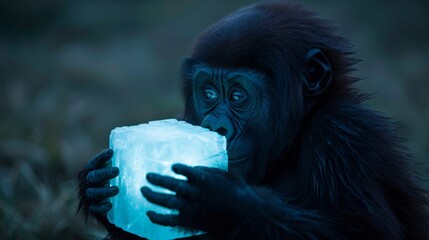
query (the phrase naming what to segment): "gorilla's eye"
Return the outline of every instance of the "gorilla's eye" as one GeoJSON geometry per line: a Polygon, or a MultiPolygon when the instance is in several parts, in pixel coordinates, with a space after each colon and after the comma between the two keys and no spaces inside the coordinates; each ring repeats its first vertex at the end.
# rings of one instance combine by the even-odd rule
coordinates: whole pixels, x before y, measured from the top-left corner
{"type": "Polygon", "coordinates": [[[203,94],[204,98],[208,100],[214,100],[218,99],[218,96],[215,90],[209,88],[205,88],[207,89],[204,89],[203,94]]]}
{"type": "Polygon", "coordinates": [[[247,97],[245,93],[241,91],[235,91],[231,94],[231,98],[230,101],[231,101],[238,104],[243,103],[246,99],[247,97]]]}

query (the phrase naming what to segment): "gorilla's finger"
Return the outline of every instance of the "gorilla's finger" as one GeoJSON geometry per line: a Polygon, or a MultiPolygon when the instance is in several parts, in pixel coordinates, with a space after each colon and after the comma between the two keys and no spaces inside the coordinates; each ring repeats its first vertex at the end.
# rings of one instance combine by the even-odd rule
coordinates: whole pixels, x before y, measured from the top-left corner
{"type": "Polygon", "coordinates": [[[169,226],[174,227],[178,226],[178,215],[168,214],[160,214],[156,213],[153,211],[148,211],[146,214],[153,223],[158,224],[164,226],[169,226]]]}
{"type": "Polygon", "coordinates": [[[177,197],[183,197],[189,199],[195,198],[197,194],[197,189],[186,181],[186,180],[177,179],[173,177],[165,176],[157,174],[152,173],[148,173],[146,177],[148,181],[149,182],[153,184],[170,190],[176,192],[177,197]]]}
{"type": "Polygon", "coordinates": [[[89,170],[97,169],[104,166],[107,161],[110,160],[113,155],[113,150],[109,148],[104,150],[99,153],[94,157],[87,163],[86,168],[89,170]]]}
{"type": "Polygon", "coordinates": [[[94,204],[89,206],[88,211],[97,216],[104,216],[108,213],[107,212],[111,210],[112,206],[113,205],[109,202],[105,202],[107,203],[94,204]]]}
{"type": "Polygon", "coordinates": [[[91,185],[91,184],[95,185],[98,184],[102,184],[115,177],[119,175],[119,169],[116,167],[109,167],[107,168],[99,169],[89,172],[86,178],[87,183],[91,185]]]}
{"type": "Polygon", "coordinates": [[[111,187],[107,187],[95,188],[88,188],[86,191],[86,196],[90,199],[97,201],[101,200],[117,195],[119,191],[119,188],[115,186],[111,187]]]}
{"type": "Polygon", "coordinates": [[[202,166],[196,166],[195,169],[197,169],[209,172],[211,173],[223,175],[227,173],[227,172],[221,169],[217,168],[202,166]]]}
{"type": "Polygon", "coordinates": [[[175,163],[177,164],[173,164],[172,169],[175,173],[183,175],[187,177],[189,181],[193,182],[197,182],[200,183],[204,182],[206,178],[204,170],[198,168],[192,167],[183,164],[175,163]]]}
{"type": "Polygon", "coordinates": [[[175,185],[177,185],[179,181],[183,181],[182,182],[185,180],[180,180],[170,176],[162,175],[155,173],[147,173],[146,178],[149,182],[155,185],[163,187],[174,191],[175,185]]]}
{"type": "Polygon", "coordinates": [[[141,191],[143,195],[148,201],[158,205],[172,209],[176,209],[178,210],[182,208],[183,204],[182,200],[178,199],[175,195],[158,193],[153,191],[148,187],[143,187],[142,186],[141,191]]]}

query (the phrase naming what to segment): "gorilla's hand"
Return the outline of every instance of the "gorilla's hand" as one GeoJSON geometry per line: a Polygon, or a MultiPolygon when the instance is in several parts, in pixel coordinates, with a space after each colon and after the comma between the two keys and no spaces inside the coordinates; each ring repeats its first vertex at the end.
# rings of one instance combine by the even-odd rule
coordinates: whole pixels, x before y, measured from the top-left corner
{"type": "Polygon", "coordinates": [[[248,210],[251,197],[245,186],[240,185],[226,176],[226,172],[215,168],[199,167],[191,167],[181,164],[175,164],[171,167],[175,173],[186,176],[188,180],[181,180],[153,173],[148,173],[146,177],[149,182],[155,185],[174,191],[177,195],[157,193],[146,187],[142,187],[141,191],[145,198],[151,202],[172,209],[180,210],[178,214],[171,214],[165,215],[156,213],[152,211],[147,212],[148,218],[154,223],[166,226],[177,226],[195,230],[201,230],[215,234],[220,234],[228,232],[240,223],[240,217],[242,212],[248,210]]]}
{"type": "Polygon", "coordinates": [[[116,186],[108,187],[108,181],[119,175],[119,169],[115,167],[108,167],[108,163],[113,154],[113,149],[105,149],[90,160],[79,174],[79,185],[78,189],[80,202],[79,203],[79,209],[84,211],[86,218],[88,218],[90,212],[92,214],[100,220],[106,217],[106,213],[112,208],[111,203],[107,202],[106,199],[115,195],[118,194],[119,190],[116,186]]]}

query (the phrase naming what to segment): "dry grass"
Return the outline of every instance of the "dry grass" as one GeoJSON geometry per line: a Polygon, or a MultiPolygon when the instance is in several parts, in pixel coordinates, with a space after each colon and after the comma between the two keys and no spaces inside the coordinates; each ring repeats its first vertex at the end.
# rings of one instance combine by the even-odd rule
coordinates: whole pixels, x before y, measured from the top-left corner
{"type": "Polygon", "coordinates": [[[28,162],[18,162],[8,167],[3,167],[0,169],[3,179],[0,186],[0,233],[7,239],[85,239],[101,237],[102,233],[94,227],[86,227],[82,218],[76,215],[76,180],[65,180],[58,176],[54,176],[45,171],[36,171],[28,162]]]}

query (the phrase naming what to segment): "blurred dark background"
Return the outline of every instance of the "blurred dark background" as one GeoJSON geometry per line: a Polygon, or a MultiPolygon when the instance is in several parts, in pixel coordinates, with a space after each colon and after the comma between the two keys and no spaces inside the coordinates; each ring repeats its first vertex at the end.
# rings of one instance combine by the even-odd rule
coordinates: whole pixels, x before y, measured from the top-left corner
{"type": "MultiPolygon", "coordinates": [[[[36,1],[0,1],[0,211],[0,239],[97,239],[105,234],[93,224],[86,227],[82,217],[76,215],[76,180],[78,172],[88,160],[100,150],[107,147],[110,130],[114,127],[179,116],[183,104],[179,90],[178,73],[181,60],[188,52],[194,38],[209,25],[233,10],[256,1],[244,0],[231,1],[197,0],[176,1],[54,0],[36,1]]],[[[414,169],[422,175],[422,187],[429,189],[429,138],[429,1],[423,0],[406,1],[402,0],[379,1],[359,0],[347,1],[333,0],[323,1],[302,1],[312,9],[321,12],[323,17],[335,20],[341,33],[355,44],[358,57],[364,60],[358,67],[357,75],[364,78],[358,87],[376,95],[367,104],[400,122],[402,136],[406,139],[416,162],[414,169]]]]}

